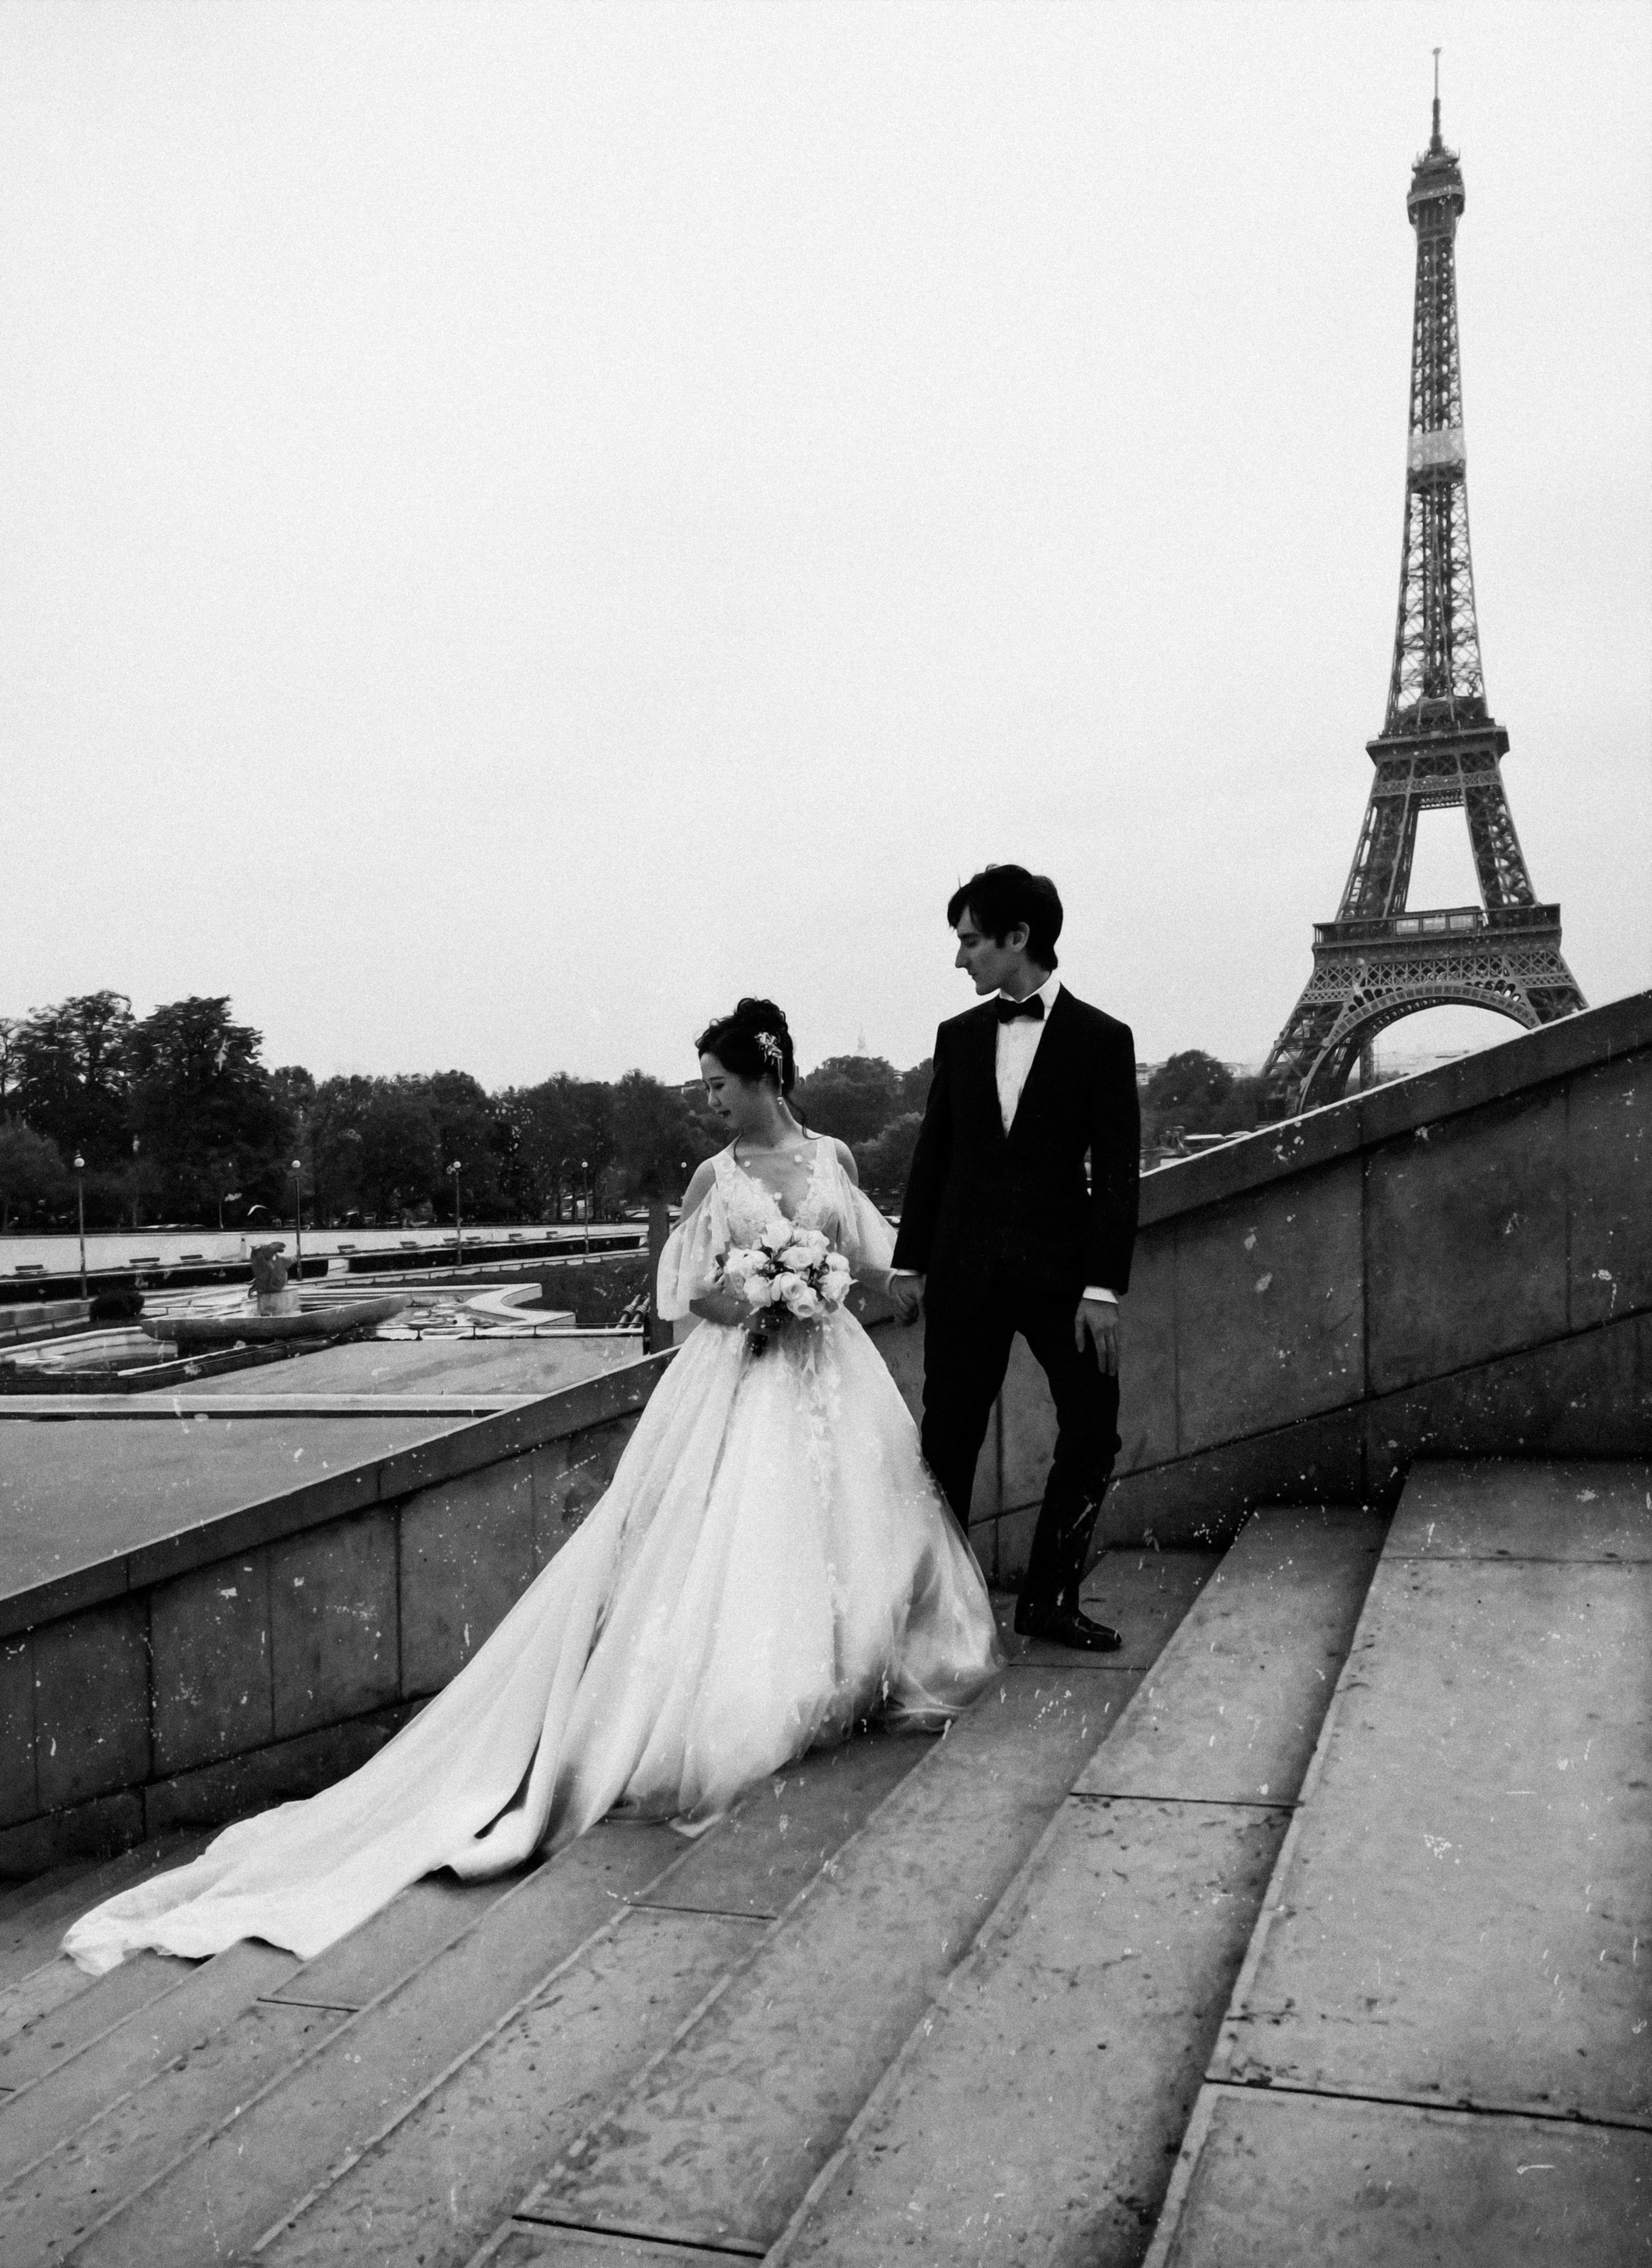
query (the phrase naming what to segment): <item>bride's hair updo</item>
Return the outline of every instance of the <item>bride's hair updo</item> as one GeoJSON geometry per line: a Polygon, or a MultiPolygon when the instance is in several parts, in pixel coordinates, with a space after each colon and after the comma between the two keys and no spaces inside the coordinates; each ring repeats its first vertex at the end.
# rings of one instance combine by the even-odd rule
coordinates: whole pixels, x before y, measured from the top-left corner
{"type": "Polygon", "coordinates": [[[753,1082],[772,1075],[782,1097],[789,1094],[796,1082],[796,1061],[792,1038],[783,1012],[773,1001],[748,997],[741,998],[732,1013],[711,1022],[695,1042],[697,1053],[714,1056],[728,1071],[753,1082]]]}

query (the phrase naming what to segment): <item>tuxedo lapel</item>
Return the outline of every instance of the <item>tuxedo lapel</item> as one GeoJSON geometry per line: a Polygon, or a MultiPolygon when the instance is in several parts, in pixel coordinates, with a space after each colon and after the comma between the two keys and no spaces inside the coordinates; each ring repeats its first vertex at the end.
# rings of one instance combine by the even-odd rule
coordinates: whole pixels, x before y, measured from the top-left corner
{"type": "Polygon", "coordinates": [[[967,1015],[963,1020],[959,1063],[960,1103],[980,1125],[988,1142],[1000,1146],[1005,1140],[996,1084],[996,1048],[997,1021],[995,1009],[990,1005],[967,1015]]]}
{"type": "Polygon", "coordinates": [[[1029,1069],[1008,1138],[1011,1145],[1036,1124],[1048,1095],[1057,1090],[1070,1058],[1074,1027],[1070,995],[1063,985],[1046,1019],[1044,1033],[1029,1069]]]}

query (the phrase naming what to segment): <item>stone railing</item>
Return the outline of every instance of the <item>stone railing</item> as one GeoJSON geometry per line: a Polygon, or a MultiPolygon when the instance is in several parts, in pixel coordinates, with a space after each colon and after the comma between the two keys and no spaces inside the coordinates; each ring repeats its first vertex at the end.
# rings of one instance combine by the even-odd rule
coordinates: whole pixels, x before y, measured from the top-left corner
{"type": "MultiPolygon", "coordinates": [[[[1357,1095],[1151,1174],[1142,1183],[1142,1228],[1123,1321],[1122,1450],[1103,1518],[1104,1538],[1174,1543],[1226,1536],[1251,1506],[1289,1499],[1392,1503],[1416,1455],[1634,1456],[1652,1451],[1652,991],[1569,1018],[1430,1072],[1357,1095]]],[[[973,1529],[988,1573],[1012,1581],[1024,1564],[1054,1428],[1042,1375],[1018,1344],[976,1491],[973,1529]]],[[[879,1333],[909,1391],[915,1388],[919,1348],[879,1333]]]]}

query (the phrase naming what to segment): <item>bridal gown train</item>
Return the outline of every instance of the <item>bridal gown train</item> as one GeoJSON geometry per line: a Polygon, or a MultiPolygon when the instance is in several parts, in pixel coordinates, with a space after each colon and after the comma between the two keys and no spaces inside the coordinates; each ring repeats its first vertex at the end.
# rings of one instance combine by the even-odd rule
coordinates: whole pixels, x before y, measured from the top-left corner
{"type": "MultiPolygon", "coordinates": [[[[193,1862],[108,1900],[72,1926],[63,1947],[84,1969],[101,1972],[141,1947],[197,1959],[254,1936],[311,1958],[424,1874],[446,1867],[465,1879],[495,1874],[576,1837],[610,1811],[671,1820],[691,1832],[716,1820],[753,1783],[873,1713],[918,1723],[943,1723],[980,1691],[1000,1659],[989,1601],[978,1567],[921,1462],[914,1426],[881,1359],[855,1317],[840,1309],[817,1323],[787,1329],[755,1357],[742,1329],[702,1322],[692,1331],[644,1407],[605,1497],[455,1679],[360,1770],[321,1793],[230,1826],[193,1862]]],[[[715,1278],[716,1254],[773,1223],[777,1200],[723,1152],[709,1194],[669,1239],[659,1269],[661,1313],[679,1319],[715,1278]]],[[[888,1266],[892,1233],[819,1140],[796,1223],[825,1230],[858,1272],[888,1266]]]]}

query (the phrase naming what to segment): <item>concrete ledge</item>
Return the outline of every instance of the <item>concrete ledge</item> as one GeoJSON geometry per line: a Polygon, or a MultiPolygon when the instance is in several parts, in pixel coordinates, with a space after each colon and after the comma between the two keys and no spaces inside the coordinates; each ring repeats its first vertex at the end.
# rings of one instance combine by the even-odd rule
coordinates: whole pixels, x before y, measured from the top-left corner
{"type": "Polygon", "coordinates": [[[455,1429],[414,1448],[374,1459],[187,1528],[151,1545],[0,1597],[0,1638],[113,1597],[372,1506],[390,1502],[445,1477],[478,1470],[550,1442],[637,1414],[672,1356],[670,1352],[645,1358],[455,1429]]]}
{"type": "MultiPolygon", "coordinates": [[[[1147,1177],[1135,1270],[1123,1314],[1121,1442],[1103,1535],[1189,1542],[1228,1534],[1252,1505],[1305,1497],[1391,1505],[1413,1454],[1634,1455],[1652,1446],[1652,992],[1517,1037],[1464,1061],[1309,1115],[1147,1177]]],[[[1039,1498],[1054,1440],[1054,1413],[1041,1373],[1017,1344],[995,1426],[994,1486],[978,1486],[974,1520],[990,1526],[999,1580],[1012,1580],[1024,1561],[1020,1513],[1039,1498]]]]}
{"type": "Polygon", "coordinates": [[[1646,990],[1512,1038],[1450,1064],[1330,1104],[1148,1174],[1142,1186],[1142,1225],[1146,1227],[1371,1146],[1483,1107],[1538,1084],[1564,1079],[1589,1068],[1652,1049],[1652,990],[1646,990]]]}

